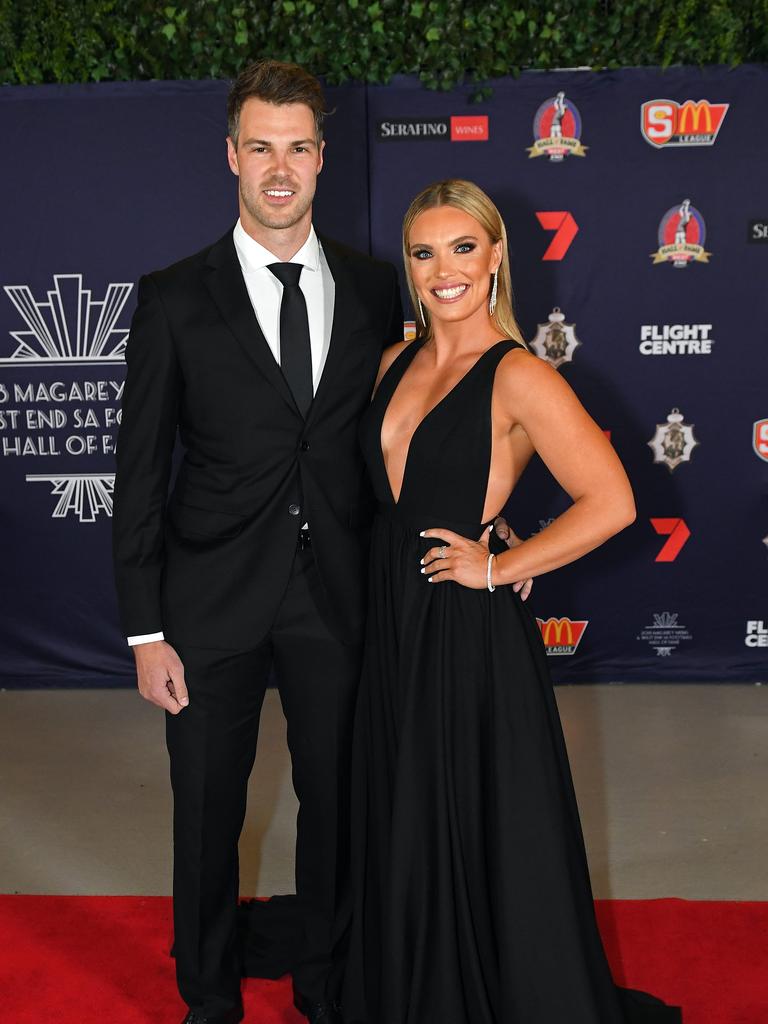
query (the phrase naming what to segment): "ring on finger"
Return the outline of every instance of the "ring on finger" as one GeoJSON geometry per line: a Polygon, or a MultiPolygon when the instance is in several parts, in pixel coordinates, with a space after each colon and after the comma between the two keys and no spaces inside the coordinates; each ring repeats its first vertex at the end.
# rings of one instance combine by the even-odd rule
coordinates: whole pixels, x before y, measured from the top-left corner
{"type": "Polygon", "coordinates": [[[440,559],[445,559],[446,555],[446,545],[442,545],[439,550],[439,555],[440,559]]]}

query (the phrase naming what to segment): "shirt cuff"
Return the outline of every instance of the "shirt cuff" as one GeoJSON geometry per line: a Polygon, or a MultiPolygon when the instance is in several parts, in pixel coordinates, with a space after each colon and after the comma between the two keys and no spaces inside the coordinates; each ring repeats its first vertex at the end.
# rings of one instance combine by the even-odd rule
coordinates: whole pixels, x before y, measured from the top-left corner
{"type": "Polygon", "coordinates": [[[156,632],[156,633],[127,637],[127,644],[131,647],[151,642],[164,640],[164,636],[163,632],[156,632]]]}

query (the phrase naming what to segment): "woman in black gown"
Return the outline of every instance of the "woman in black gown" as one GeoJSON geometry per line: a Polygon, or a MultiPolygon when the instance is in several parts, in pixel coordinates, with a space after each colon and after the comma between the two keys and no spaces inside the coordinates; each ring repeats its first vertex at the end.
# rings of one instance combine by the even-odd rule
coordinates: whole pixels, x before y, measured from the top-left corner
{"type": "Polygon", "coordinates": [[[613,984],[598,934],[577,808],[540,631],[512,582],[549,571],[581,556],[633,521],[635,511],[629,482],[612,447],[555,370],[526,351],[513,316],[505,231],[498,209],[478,187],[468,182],[446,181],[429,187],[413,201],[404,223],[404,255],[411,296],[422,318],[419,337],[385,352],[376,392],[361,428],[361,440],[379,504],[372,537],[368,631],[354,747],[353,848],[354,912],[342,1003],[346,1024],[663,1024],[680,1021],[679,1011],[642,994],[625,992],[613,984]],[[524,466],[522,431],[573,500],[571,507],[538,535],[501,554],[486,528],[504,506],[524,466]]]}

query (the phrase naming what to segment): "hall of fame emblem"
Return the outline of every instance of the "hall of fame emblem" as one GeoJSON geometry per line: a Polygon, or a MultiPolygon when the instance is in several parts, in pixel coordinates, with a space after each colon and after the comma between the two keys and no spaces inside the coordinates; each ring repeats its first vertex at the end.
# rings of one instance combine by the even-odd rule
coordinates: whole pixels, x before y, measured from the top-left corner
{"type": "Polygon", "coordinates": [[[572,361],[575,350],[581,343],[575,333],[575,324],[569,324],[565,322],[565,316],[558,306],[554,308],[546,324],[539,324],[537,333],[531,343],[531,347],[538,356],[548,362],[557,370],[563,363],[572,361]]]}
{"type": "Polygon", "coordinates": [[[580,114],[575,104],[566,98],[565,93],[561,91],[548,99],[540,106],[535,115],[533,128],[534,142],[533,146],[526,148],[530,158],[547,156],[551,162],[562,162],[567,155],[585,157],[587,148],[581,143],[582,123],[580,114]]]}
{"type": "Polygon", "coordinates": [[[690,631],[678,621],[680,615],[667,611],[659,613],[653,613],[653,622],[643,628],[637,636],[638,640],[645,641],[656,650],[657,657],[668,657],[677,650],[681,643],[693,639],[690,631]]]}
{"type": "Polygon", "coordinates": [[[93,523],[102,512],[108,517],[112,517],[115,474],[76,474],[59,473],[50,475],[40,474],[26,474],[26,482],[45,482],[51,486],[51,493],[58,499],[50,518],[59,519],[66,518],[71,514],[82,523],[93,523]]]}
{"type": "Polygon", "coordinates": [[[129,329],[116,326],[133,288],[133,283],[109,283],[103,300],[95,300],[90,289],[83,288],[83,274],[57,274],[53,276],[54,287],[46,293],[46,301],[36,300],[29,285],[8,285],[3,289],[26,325],[26,329],[10,331],[11,336],[18,345],[9,358],[0,358],[0,364],[11,365],[58,364],[123,363],[129,329]]]}
{"type": "Polygon", "coordinates": [[[680,463],[690,461],[693,449],[699,444],[693,433],[693,424],[684,424],[684,417],[677,408],[673,408],[667,418],[666,423],[656,425],[656,431],[654,437],[647,443],[654,453],[654,463],[666,463],[671,473],[680,463]]]}
{"type": "Polygon", "coordinates": [[[705,250],[706,227],[703,216],[698,209],[693,206],[690,199],[685,199],[680,206],[671,207],[664,215],[658,229],[658,248],[655,253],[650,254],[654,264],[671,263],[674,268],[685,268],[691,263],[708,263],[712,253],[705,250]]]}

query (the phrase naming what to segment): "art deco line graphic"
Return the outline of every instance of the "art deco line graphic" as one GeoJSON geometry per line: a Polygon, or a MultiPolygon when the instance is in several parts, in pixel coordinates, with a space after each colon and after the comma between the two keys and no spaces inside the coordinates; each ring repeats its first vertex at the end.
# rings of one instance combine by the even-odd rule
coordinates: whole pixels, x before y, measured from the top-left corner
{"type": "Polygon", "coordinates": [[[95,522],[101,512],[111,518],[113,508],[114,474],[62,474],[47,475],[33,474],[26,475],[26,482],[46,482],[52,485],[51,494],[60,498],[52,513],[52,518],[65,518],[71,513],[77,516],[81,523],[95,522]]]}
{"type": "Polygon", "coordinates": [[[83,274],[57,274],[53,276],[54,288],[47,292],[47,301],[37,301],[28,285],[4,285],[4,290],[29,329],[10,331],[18,346],[10,358],[0,358],[0,365],[39,364],[42,360],[49,364],[74,363],[122,363],[129,330],[115,326],[133,288],[133,283],[109,283],[104,300],[94,300],[90,289],[83,288],[83,274]]]}

